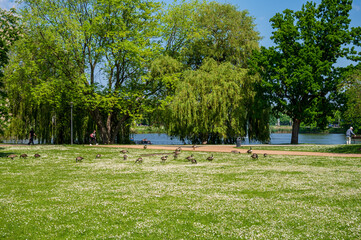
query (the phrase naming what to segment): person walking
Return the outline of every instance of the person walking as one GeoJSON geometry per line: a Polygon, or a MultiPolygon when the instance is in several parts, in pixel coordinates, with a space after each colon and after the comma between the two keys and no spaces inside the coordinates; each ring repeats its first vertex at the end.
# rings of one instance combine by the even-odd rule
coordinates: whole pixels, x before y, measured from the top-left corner
{"type": "Polygon", "coordinates": [[[351,140],[352,136],[356,136],[356,134],[354,134],[353,129],[353,127],[350,127],[346,132],[346,144],[351,144],[351,140]]]}
{"type": "Polygon", "coordinates": [[[92,143],[95,143],[97,146],[98,144],[96,141],[96,130],[94,130],[93,133],[90,134],[90,139],[91,137],[90,141],[90,145],[92,145],[92,143]]]}
{"type": "Polygon", "coordinates": [[[30,145],[32,143],[34,146],[34,141],[33,140],[36,135],[34,130],[32,127],[29,133],[29,141],[28,145],[30,145]]]}

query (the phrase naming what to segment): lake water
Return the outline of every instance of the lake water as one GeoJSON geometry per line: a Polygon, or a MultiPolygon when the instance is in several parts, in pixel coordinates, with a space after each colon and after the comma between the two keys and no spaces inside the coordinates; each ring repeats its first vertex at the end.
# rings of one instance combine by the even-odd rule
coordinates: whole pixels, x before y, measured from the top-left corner
{"type": "MultiPolygon", "coordinates": [[[[299,134],[299,144],[321,144],[325,145],[336,144],[345,144],[345,134],[299,134]]],[[[167,134],[158,134],[136,134],[132,135],[135,141],[140,141],[144,139],[151,140],[152,144],[159,145],[180,145],[184,143],[178,139],[169,137],[167,134]]],[[[283,144],[290,144],[291,140],[291,133],[271,133],[271,139],[270,144],[274,145],[283,144]]],[[[249,142],[247,138],[242,143],[242,145],[257,144],[262,144],[257,142],[249,142]]],[[[191,144],[189,141],[185,144],[191,144]]]]}
{"type": "MultiPolygon", "coordinates": [[[[324,145],[337,144],[345,144],[345,134],[299,134],[299,144],[320,144],[324,145]]],[[[181,145],[185,143],[176,138],[172,138],[166,134],[160,134],[154,133],[152,134],[133,134],[132,136],[135,141],[140,141],[144,139],[150,140],[152,144],[157,145],[181,145]]],[[[271,139],[270,144],[274,145],[283,144],[290,144],[291,138],[291,133],[271,133],[271,139]]],[[[249,142],[247,138],[242,142],[242,145],[259,144],[263,144],[258,142],[249,142]]],[[[29,140],[24,140],[16,142],[22,144],[27,144],[29,140]]],[[[3,143],[16,143],[12,140],[8,140],[3,143]]],[[[38,144],[37,139],[35,139],[33,143],[38,144]]],[[[185,144],[192,144],[188,140],[185,144]]]]}

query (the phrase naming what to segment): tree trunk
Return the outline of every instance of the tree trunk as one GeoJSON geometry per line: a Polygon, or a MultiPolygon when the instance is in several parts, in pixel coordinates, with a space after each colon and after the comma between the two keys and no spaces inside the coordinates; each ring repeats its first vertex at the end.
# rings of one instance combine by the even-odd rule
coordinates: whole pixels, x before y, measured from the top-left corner
{"type": "Polygon", "coordinates": [[[102,138],[103,143],[108,143],[107,130],[105,124],[103,123],[101,115],[98,108],[97,108],[91,112],[92,115],[95,122],[98,127],[98,132],[100,132],[101,140],[102,138]]]}
{"type": "Polygon", "coordinates": [[[114,144],[121,127],[130,117],[127,115],[123,116],[122,119],[118,119],[113,115],[115,114],[108,114],[104,122],[99,110],[100,109],[94,109],[96,110],[92,111],[92,115],[98,127],[102,141],[105,144],[114,144]]]}
{"type": "Polygon", "coordinates": [[[293,119],[292,130],[291,144],[298,144],[298,137],[300,125],[301,121],[298,119],[293,119]]]}

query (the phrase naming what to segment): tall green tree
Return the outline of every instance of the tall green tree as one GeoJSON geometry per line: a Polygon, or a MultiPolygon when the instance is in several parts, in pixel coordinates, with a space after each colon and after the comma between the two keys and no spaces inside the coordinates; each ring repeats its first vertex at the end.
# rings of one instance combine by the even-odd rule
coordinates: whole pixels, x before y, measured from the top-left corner
{"type": "Polygon", "coordinates": [[[222,4],[214,1],[206,2],[191,1],[170,5],[164,18],[164,32],[163,37],[166,47],[166,53],[180,61],[189,68],[195,69],[201,66],[203,62],[206,58],[212,58],[219,62],[230,62],[234,65],[242,67],[247,67],[248,60],[251,55],[253,50],[258,48],[259,34],[255,29],[254,19],[249,14],[247,10],[239,11],[236,6],[229,4],[222,4]]]}
{"type": "MultiPolygon", "coordinates": [[[[8,135],[14,137],[21,139],[27,138],[29,128],[34,128],[40,141],[49,143],[52,136],[56,136],[55,142],[60,143],[69,142],[70,130],[70,103],[74,96],[79,99],[78,92],[83,89],[81,84],[75,85],[73,81],[69,81],[70,77],[76,74],[70,74],[73,66],[70,61],[66,69],[61,69],[59,65],[55,66],[58,61],[58,56],[63,55],[62,50],[55,45],[51,46],[55,54],[49,54],[49,48],[42,48],[41,39],[35,32],[28,32],[24,37],[15,44],[12,49],[9,63],[5,69],[5,88],[7,92],[9,101],[9,109],[12,114],[12,118],[8,135]]],[[[78,113],[77,110],[75,115],[76,117],[78,113]]],[[[75,129],[79,129],[77,125],[75,129]]]]}
{"type": "Polygon", "coordinates": [[[344,120],[344,124],[348,129],[350,125],[353,126],[356,132],[361,130],[361,65],[358,65],[347,72],[346,75],[345,80],[342,82],[340,92],[341,90],[345,97],[345,102],[343,116],[344,120]]]}
{"type": "Polygon", "coordinates": [[[254,58],[255,65],[262,78],[261,90],[264,97],[269,100],[274,107],[274,111],[286,114],[293,120],[291,143],[297,145],[299,129],[301,122],[308,124],[314,122],[320,127],[326,126],[328,115],[332,114],[336,106],[337,87],[340,81],[339,72],[335,65],[338,59],[345,56],[345,44],[349,44],[352,38],[349,27],[350,20],[349,13],[352,8],[352,0],[324,0],[318,5],[311,2],[304,4],[301,10],[296,12],[287,9],[282,13],[278,13],[270,20],[274,31],[271,38],[276,46],[267,48],[262,47],[260,52],[254,58]]]}
{"type": "Polygon", "coordinates": [[[8,63],[8,53],[13,43],[17,40],[18,40],[21,33],[21,29],[19,20],[20,20],[14,8],[13,8],[8,11],[0,8],[0,78],[3,74],[3,70],[4,66],[8,63]]]}
{"type": "Polygon", "coordinates": [[[3,78],[3,70],[5,66],[8,62],[9,57],[8,56],[11,46],[18,40],[21,34],[21,28],[19,18],[16,14],[15,8],[9,10],[4,10],[0,8],[0,132],[3,133],[7,125],[9,120],[8,107],[8,103],[6,94],[4,90],[3,81],[2,76],[3,78]]]}
{"type": "Polygon", "coordinates": [[[195,143],[199,143],[206,141],[213,143],[232,142],[239,136],[246,136],[247,127],[246,120],[247,115],[246,102],[251,98],[248,94],[247,81],[247,74],[245,69],[238,68],[228,62],[224,63],[219,63],[212,59],[207,59],[197,71],[191,70],[185,71],[183,75],[184,79],[176,86],[177,91],[172,102],[168,107],[166,116],[167,122],[166,127],[171,135],[180,137],[183,140],[188,139],[195,143]]]}
{"type": "Polygon", "coordinates": [[[166,46],[165,53],[182,63],[184,70],[176,87],[174,98],[166,108],[166,128],[171,135],[197,142],[207,141],[212,143],[229,142],[234,142],[236,137],[249,135],[253,139],[267,140],[269,136],[268,122],[263,120],[268,119],[266,107],[255,106],[260,102],[255,101],[255,92],[251,87],[257,78],[247,75],[247,63],[254,49],[258,48],[259,35],[255,30],[254,19],[245,11],[240,11],[233,5],[214,2],[205,2],[199,3],[195,1],[171,5],[164,17],[164,33],[163,38],[166,46]]]}
{"type": "Polygon", "coordinates": [[[340,86],[340,92],[343,97],[343,111],[344,124],[347,129],[351,124],[354,128],[356,132],[361,130],[361,51],[359,50],[361,47],[361,27],[353,27],[351,30],[352,44],[348,50],[347,58],[357,64],[354,65],[349,65],[345,70],[343,75],[344,79],[340,86]]]}
{"type": "Polygon", "coordinates": [[[146,0],[108,0],[64,1],[60,0],[44,1],[24,0],[22,14],[24,22],[29,30],[27,40],[20,45],[15,50],[12,63],[8,69],[8,76],[13,79],[8,82],[10,91],[17,93],[23,92],[23,83],[31,80],[32,86],[29,90],[31,97],[26,101],[46,106],[50,109],[55,109],[57,118],[69,107],[69,103],[73,101],[75,109],[89,110],[91,119],[95,123],[103,143],[113,143],[118,139],[123,139],[119,134],[122,129],[128,126],[130,119],[139,117],[144,111],[150,111],[166,97],[168,91],[176,77],[172,75],[172,71],[178,67],[168,58],[163,58],[160,53],[161,47],[156,41],[160,35],[159,26],[159,16],[160,4],[146,0]],[[14,70],[26,73],[26,76],[10,75],[14,70]],[[27,49],[28,57],[22,54],[23,48],[27,49]],[[165,67],[166,71],[157,71],[165,67]],[[20,83],[15,87],[14,82],[20,83]]]}

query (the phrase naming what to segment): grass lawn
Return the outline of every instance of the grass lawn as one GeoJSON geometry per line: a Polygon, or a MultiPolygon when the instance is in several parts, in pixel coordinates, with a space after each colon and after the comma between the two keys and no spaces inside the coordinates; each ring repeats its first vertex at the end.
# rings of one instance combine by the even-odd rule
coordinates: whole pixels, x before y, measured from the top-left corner
{"type": "MultiPolygon", "coordinates": [[[[305,145],[299,144],[301,145],[286,145],[282,146],[278,145],[274,146],[270,145],[266,145],[252,146],[252,149],[257,150],[271,150],[290,151],[317,152],[338,153],[356,153],[361,154],[361,144],[353,144],[347,145],[343,144],[339,145],[315,145],[309,144],[305,145]]],[[[238,149],[248,149],[251,147],[249,146],[242,146],[238,149]]]]}
{"type": "Polygon", "coordinates": [[[199,164],[192,164],[184,159],[191,153],[183,152],[177,161],[170,156],[166,163],[161,163],[161,155],[145,156],[142,164],[133,163],[141,154],[168,153],[160,150],[129,149],[129,158],[125,161],[117,148],[94,148],[87,146],[35,146],[2,147],[0,151],[0,232],[0,239],[361,239],[361,158],[341,158],[286,156],[271,156],[254,161],[247,154],[215,153],[213,162],[206,161],[210,153],[198,152],[194,154],[199,164]],[[17,157],[12,160],[6,155],[27,153],[29,157],[25,159],[17,157]],[[76,156],[84,157],[83,162],[75,163],[76,156]],[[33,158],[34,153],[39,153],[41,158],[33,158]],[[99,153],[103,155],[99,160],[94,157],[99,153]]]}

